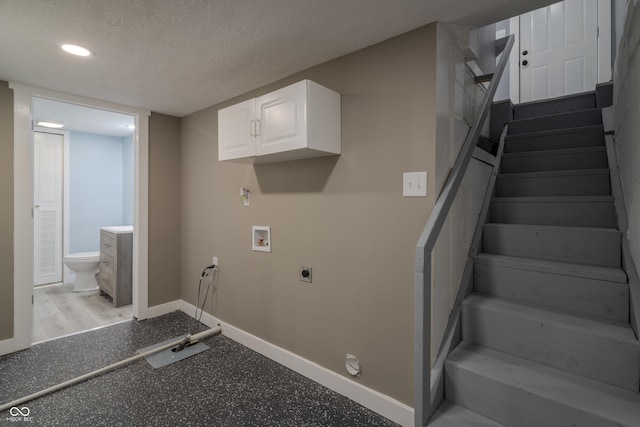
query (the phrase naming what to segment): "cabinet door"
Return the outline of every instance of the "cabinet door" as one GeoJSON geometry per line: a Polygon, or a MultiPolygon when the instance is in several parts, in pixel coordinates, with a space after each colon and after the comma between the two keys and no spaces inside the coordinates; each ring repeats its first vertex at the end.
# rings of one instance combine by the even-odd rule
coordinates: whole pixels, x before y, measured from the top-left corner
{"type": "Polygon", "coordinates": [[[306,147],[306,115],[307,81],[302,81],[260,97],[255,101],[259,120],[258,125],[257,156],[280,152],[284,152],[306,147]]]}
{"type": "Polygon", "coordinates": [[[255,98],[223,109],[218,111],[218,160],[226,160],[256,156],[255,117],[255,98]]]}

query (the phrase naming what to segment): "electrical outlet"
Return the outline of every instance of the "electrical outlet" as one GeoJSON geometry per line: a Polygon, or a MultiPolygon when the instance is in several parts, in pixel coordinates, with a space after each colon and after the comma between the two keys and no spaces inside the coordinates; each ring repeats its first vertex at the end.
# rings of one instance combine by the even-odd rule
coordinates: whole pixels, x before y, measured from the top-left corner
{"type": "Polygon", "coordinates": [[[218,257],[215,257],[215,255],[212,259],[212,265],[214,265],[218,267],[219,267],[219,261],[218,257]]]}
{"type": "Polygon", "coordinates": [[[427,172],[408,172],[403,174],[403,197],[427,197],[427,172]]]}
{"type": "Polygon", "coordinates": [[[305,282],[312,283],[312,267],[310,266],[306,266],[303,265],[299,266],[299,280],[305,282]]]}

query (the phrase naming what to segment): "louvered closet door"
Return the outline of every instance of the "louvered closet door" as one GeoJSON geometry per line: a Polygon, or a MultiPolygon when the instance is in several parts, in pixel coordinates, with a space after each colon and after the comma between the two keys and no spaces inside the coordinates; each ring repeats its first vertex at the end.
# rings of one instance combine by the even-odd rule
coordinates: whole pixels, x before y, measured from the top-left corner
{"type": "Polygon", "coordinates": [[[34,132],[34,277],[35,285],[62,282],[62,265],[63,185],[63,135],[34,132]]]}

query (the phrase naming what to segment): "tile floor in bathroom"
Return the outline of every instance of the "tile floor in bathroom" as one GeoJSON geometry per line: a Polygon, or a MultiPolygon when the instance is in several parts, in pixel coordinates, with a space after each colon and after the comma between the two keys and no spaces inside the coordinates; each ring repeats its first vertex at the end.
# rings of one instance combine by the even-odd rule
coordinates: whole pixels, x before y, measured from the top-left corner
{"type": "MultiPolygon", "coordinates": [[[[142,360],[71,387],[21,405],[29,408],[32,426],[317,426],[395,426],[389,420],[221,335],[203,340],[211,348],[190,358],[156,370],[142,360]]],[[[0,405],[15,399],[129,357],[138,349],[190,332],[193,325],[193,319],[180,311],[144,321],[131,321],[35,345],[31,349],[0,357],[0,405]]],[[[11,425],[9,410],[0,414],[0,425],[11,425]]],[[[205,329],[200,324],[197,330],[205,329]]]]}

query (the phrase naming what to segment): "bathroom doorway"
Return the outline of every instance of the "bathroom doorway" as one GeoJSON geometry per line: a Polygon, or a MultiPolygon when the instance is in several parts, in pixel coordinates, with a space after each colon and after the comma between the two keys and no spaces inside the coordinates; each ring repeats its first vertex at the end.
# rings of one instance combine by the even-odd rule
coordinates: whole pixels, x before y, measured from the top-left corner
{"type": "Polygon", "coordinates": [[[33,225],[33,276],[34,280],[32,341],[36,343],[132,319],[133,315],[132,304],[115,307],[112,298],[99,287],[98,272],[101,227],[122,226],[133,226],[134,160],[134,116],[50,99],[34,97],[32,103],[33,131],[33,179],[34,186],[33,225]],[[69,266],[71,257],[77,263],[95,265],[88,273],[77,272],[69,266]],[[77,286],[79,276],[91,278],[92,283],[82,289],[77,286]]]}
{"type": "Polygon", "coordinates": [[[32,102],[34,98],[50,99],[74,105],[79,105],[131,115],[135,117],[134,146],[134,219],[135,229],[133,235],[133,300],[132,309],[134,318],[141,320],[148,318],[154,313],[148,306],[148,263],[149,133],[149,121],[150,111],[111,102],[98,100],[12,82],[8,86],[13,92],[14,112],[13,116],[14,140],[13,148],[14,166],[14,239],[13,243],[14,263],[13,286],[13,332],[9,339],[0,340],[0,356],[29,348],[32,344],[33,306],[33,220],[32,216],[33,200],[33,128],[32,102]]]}

